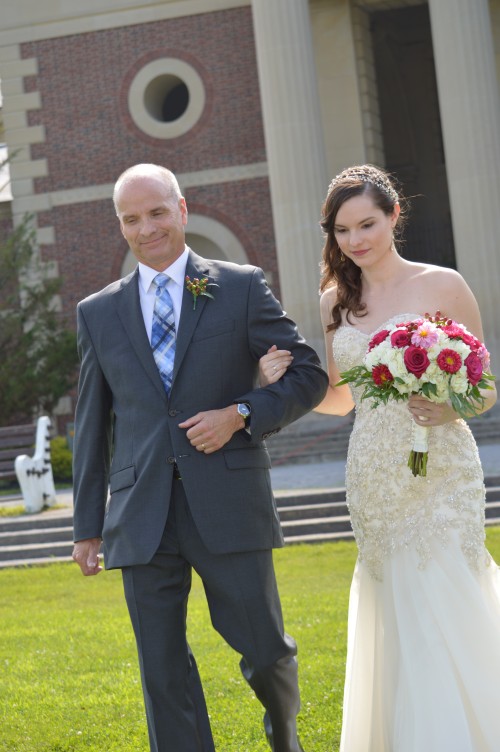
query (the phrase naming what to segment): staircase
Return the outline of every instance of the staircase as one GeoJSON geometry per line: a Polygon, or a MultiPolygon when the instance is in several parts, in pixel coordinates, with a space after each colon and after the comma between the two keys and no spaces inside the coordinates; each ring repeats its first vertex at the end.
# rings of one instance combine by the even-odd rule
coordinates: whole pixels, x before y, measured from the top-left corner
{"type": "MultiPolygon", "coordinates": [[[[50,563],[56,561],[71,561],[72,543],[72,507],[68,506],[61,509],[47,511],[40,514],[0,518],[0,568],[50,563]]],[[[287,544],[306,543],[352,539],[353,535],[345,499],[345,488],[303,491],[282,491],[277,494],[278,509],[287,544]]],[[[500,525],[500,476],[487,478],[486,525],[500,525]]]]}
{"type": "Polygon", "coordinates": [[[71,561],[72,544],[72,505],[54,511],[49,510],[35,515],[27,515],[0,518],[0,568],[7,567],[48,563],[55,561],[71,561]]]}

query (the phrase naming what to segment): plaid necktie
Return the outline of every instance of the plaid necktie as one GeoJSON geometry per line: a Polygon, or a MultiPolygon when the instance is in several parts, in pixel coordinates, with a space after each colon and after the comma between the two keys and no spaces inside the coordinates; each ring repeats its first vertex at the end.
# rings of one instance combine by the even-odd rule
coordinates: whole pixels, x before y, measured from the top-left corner
{"type": "Polygon", "coordinates": [[[154,279],[156,286],[156,294],[153,315],[151,342],[154,358],[167,394],[169,394],[171,388],[174,363],[176,337],[173,304],[166,286],[170,278],[161,272],[154,279]]]}

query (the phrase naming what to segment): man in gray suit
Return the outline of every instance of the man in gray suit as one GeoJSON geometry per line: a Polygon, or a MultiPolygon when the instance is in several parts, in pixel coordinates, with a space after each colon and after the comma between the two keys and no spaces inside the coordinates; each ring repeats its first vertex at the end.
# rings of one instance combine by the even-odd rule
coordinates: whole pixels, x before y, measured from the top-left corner
{"type": "Polygon", "coordinates": [[[152,752],[209,752],[214,748],[197,666],[186,640],[186,616],[192,566],[202,578],[214,627],[241,656],[241,670],[266,710],[263,722],[273,752],[299,752],[296,724],[299,702],[295,642],[284,630],[271,550],[284,544],[270,482],[270,459],[263,440],[312,409],[323,398],[328,382],[314,351],[308,347],[271,293],[259,268],[203,259],[185,246],[186,204],[174,175],[163,167],[144,164],[125,170],[115,185],[114,202],[122,233],[140,264],[133,273],[78,303],[78,342],[81,364],[74,444],[74,558],[86,576],[98,574],[101,539],[106,568],[121,568],[127,604],[136,637],[152,752]],[[274,344],[290,351],[293,363],[278,382],[260,389],[257,385],[258,360],[274,344]]]}

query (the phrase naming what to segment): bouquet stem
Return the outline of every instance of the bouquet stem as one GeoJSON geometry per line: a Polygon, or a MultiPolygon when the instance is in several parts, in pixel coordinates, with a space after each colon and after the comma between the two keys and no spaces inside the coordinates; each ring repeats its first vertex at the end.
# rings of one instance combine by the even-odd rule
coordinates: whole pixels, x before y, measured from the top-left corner
{"type": "Polygon", "coordinates": [[[412,431],[412,448],[409,455],[408,466],[411,470],[413,475],[425,477],[426,473],[428,454],[428,427],[420,426],[413,422],[412,431]]]}

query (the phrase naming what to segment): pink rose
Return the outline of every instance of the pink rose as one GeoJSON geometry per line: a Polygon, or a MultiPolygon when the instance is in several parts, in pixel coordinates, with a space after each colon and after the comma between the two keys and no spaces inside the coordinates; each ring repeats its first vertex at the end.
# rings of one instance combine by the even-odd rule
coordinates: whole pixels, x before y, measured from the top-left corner
{"type": "Polygon", "coordinates": [[[480,340],[473,336],[472,337],[472,342],[468,343],[472,350],[477,353],[482,346],[482,344],[480,340]]]}
{"type": "Polygon", "coordinates": [[[481,343],[476,352],[477,355],[480,359],[484,370],[488,370],[490,363],[490,355],[488,351],[484,345],[481,343]]]}
{"type": "Polygon", "coordinates": [[[386,339],[390,332],[386,329],[376,333],[370,341],[368,347],[368,351],[371,351],[375,347],[386,339]]]}
{"type": "Polygon", "coordinates": [[[467,369],[467,376],[470,383],[474,386],[481,380],[483,373],[483,368],[481,360],[475,352],[471,352],[464,361],[467,369]]]}
{"type": "Polygon", "coordinates": [[[462,341],[470,347],[473,351],[477,351],[481,343],[477,338],[468,332],[464,332],[462,336],[462,341]]]}
{"type": "Polygon", "coordinates": [[[408,332],[404,329],[398,329],[391,334],[391,344],[393,347],[400,348],[404,347],[410,344],[410,336],[408,332]]]}
{"type": "Polygon", "coordinates": [[[430,363],[426,349],[419,347],[410,345],[404,353],[404,363],[408,371],[413,374],[419,379],[426,370],[430,363]]]}
{"type": "Polygon", "coordinates": [[[449,337],[453,339],[464,339],[463,335],[465,334],[464,328],[458,324],[452,321],[452,323],[445,325],[442,329],[445,334],[449,337]]]}

